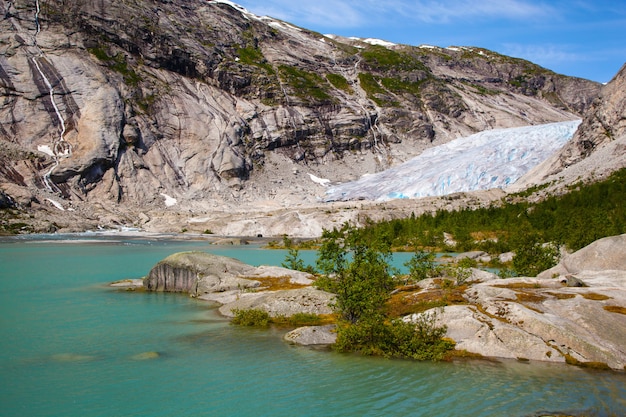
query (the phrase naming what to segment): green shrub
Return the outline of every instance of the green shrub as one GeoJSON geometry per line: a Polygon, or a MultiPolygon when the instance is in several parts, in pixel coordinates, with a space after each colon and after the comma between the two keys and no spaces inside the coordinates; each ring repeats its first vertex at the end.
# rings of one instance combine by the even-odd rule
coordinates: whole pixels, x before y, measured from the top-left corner
{"type": "Polygon", "coordinates": [[[459,259],[457,263],[457,266],[463,268],[476,268],[478,264],[477,260],[468,257],[464,257],[460,259],[459,259]]]}
{"type": "Polygon", "coordinates": [[[269,326],[270,320],[269,314],[265,311],[258,309],[234,309],[232,311],[235,315],[231,323],[236,325],[256,327],[265,327],[269,326]]]}
{"type": "Polygon", "coordinates": [[[443,338],[447,330],[445,326],[436,326],[436,313],[424,313],[417,316],[415,324],[398,320],[390,322],[376,320],[365,320],[355,324],[344,324],[338,328],[338,337],[334,348],[341,352],[356,352],[366,355],[375,355],[388,357],[407,358],[418,360],[441,360],[448,351],[454,348],[454,343],[443,338]]]}
{"type": "Polygon", "coordinates": [[[533,277],[538,275],[539,273],[556,265],[559,260],[559,250],[554,244],[543,244],[539,243],[539,237],[531,234],[522,238],[520,244],[515,250],[515,255],[512,264],[513,269],[517,275],[533,277]]]}
{"type": "MultiPolygon", "coordinates": [[[[388,320],[386,303],[391,297],[390,292],[394,286],[393,271],[389,264],[390,256],[390,244],[386,236],[364,236],[360,230],[345,224],[340,230],[324,231],[318,258],[318,269],[325,275],[317,280],[319,285],[336,294],[336,302],[334,307],[340,318],[337,333],[336,350],[344,352],[357,352],[367,355],[380,355],[390,357],[402,357],[423,360],[439,360],[452,345],[441,337],[447,332],[445,327],[436,327],[434,315],[426,314],[419,316],[416,324],[408,324],[398,320],[388,320]]],[[[435,254],[424,254],[425,263],[432,266],[435,254]]]]}
{"type": "Polygon", "coordinates": [[[319,315],[311,313],[297,313],[287,318],[288,324],[292,326],[313,326],[322,324],[322,319],[319,315]]]}

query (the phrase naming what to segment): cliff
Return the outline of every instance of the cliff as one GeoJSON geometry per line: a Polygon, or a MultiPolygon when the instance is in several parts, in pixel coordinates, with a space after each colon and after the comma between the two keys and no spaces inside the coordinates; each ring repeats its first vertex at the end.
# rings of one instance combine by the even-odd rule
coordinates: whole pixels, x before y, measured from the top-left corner
{"type": "MultiPolygon", "coordinates": [[[[78,0],[74,2],[17,0],[3,3],[0,25],[0,101],[0,188],[24,210],[46,210],[49,230],[125,224],[140,226],[173,213],[184,215],[262,206],[283,207],[315,203],[325,190],[315,178],[341,182],[403,162],[428,147],[486,129],[546,123],[581,118],[602,88],[595,82],[558,75],[531,63],[474,47],[435,48],[400,45],[382,47],[357,40],[327,37],[272,18],[255,16],[235,5],[219,2],[137,0],[127,2],[78,0]]],[[[160,223],[180,226],[183,222],[170,218],[160,223]]]]}

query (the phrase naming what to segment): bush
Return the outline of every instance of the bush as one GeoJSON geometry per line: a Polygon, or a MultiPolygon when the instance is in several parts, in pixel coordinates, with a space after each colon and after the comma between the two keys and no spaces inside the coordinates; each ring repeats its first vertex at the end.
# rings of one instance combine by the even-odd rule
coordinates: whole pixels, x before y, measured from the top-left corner
{"type": "Polygon", "coordinates": [[[319,315],[311,313],[297,313],[287,318],[288,324],[292,326],[313,326],[322,324],[322,319],[319,315]]]}
{"type": "Polygon", "coordinates": [[[265,327],[269,326],[270,320],[269,314],[265,311],[258,309],[235,309],[232,310],[235,315],[231,323],[236,325],[256,327],[265,327]]]}
{"type": "Polygon", "coordinates": [[[310,265],[305,265],[303,260],[300,258],[299,249],[293,245],[293,242],[285,235],[283,238],[283,246],[288,249],[288,253],[285,258],[285,259],[281,264],[282,267],[293,270],[307,272],[311,274],[315,274],[315,269],[310,265]]]}
{"type": "Polygon", "coordinates": [[[355,324],[344,324],[338,328],[338,336],[335,349],[342,352],[356,352],[366,355],[375,355],[399,358],[408,358],[418,360],[441,360],[447,352],[454,348],[454,343],[443,338],[447,330],[445,326],[436,326],[436,313],[425,313],[417,316],[416,323],[410,323],[399,320],[389,322],[374,320],[365,320],[355,324]]]}

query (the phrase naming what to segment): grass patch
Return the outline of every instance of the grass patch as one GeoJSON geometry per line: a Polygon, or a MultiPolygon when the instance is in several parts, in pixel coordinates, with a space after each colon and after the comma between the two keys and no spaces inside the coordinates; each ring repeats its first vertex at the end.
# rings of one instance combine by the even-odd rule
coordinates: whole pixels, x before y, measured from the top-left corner
{"type": "Polygon", "coordinates": [[[463,285],[449,288],[443,288],[412,292],[412,286],[406,286],[405,292],[402,287],[397,288],[399,291],[392,295],[385,305],[385,310],[388,317],[394,318],[423,312],[433,308],[451,305],[462,305],[467,304],[467,300],[463,296],[464,292],[468,287],[463,285]]]}
{"type": "Polygon", "coordinates": [[[582,293],[581,295],[586,299],[590,300],[601,301],[611,299],[611,297],[601,294],[591,292],[589,293],[582,293]]]}
{"type": "Polygon", "coordinates": [[[328,92],[327,84],[321,76],[315,73],[309,72],[293,67],[285,65],[280,65],[279,72],[281,77],[292,89],[296,96],[306,103],[321,104],[328,104],[333,102],[333,98],[328,92]]]}
{"type": "Polygon", "coordinates": [[[316,326],[335,323],[336,319],[335,315],[320,315],[309,313],[297,313],[291,316],[285,316],[271,317],[266,311],[259,309],[233,309],[234,317],[230,324],[249,327],[267,327],[271,325],[290,327],[316,326]]]}
{"type": "Polygon", "coordinates": [[[250,327],[265,327],[269,326],[270,321],[270,317],[268,313],[262,310],[258,309],[234,309],[232,311],[235,315],[231,323],[235,325],[245,326],[250,327]]]}
{"type": "Polygon", "coordinates": [[[244,277],[247,279],[253,280],[261,283],[260,287],[257,288],[257,290],[266,290],[270,291],[287,290],[303,288],[310,285],[300,284],[290,282],[290,276],[281,276],[279,277],[244,277]]]}
{"type": "Polygon", "coordinates": [[[614,313],[616,313],[626,315],[626,307],[618,306],[603,306],[604,310],[614,313]]]}
{"type": "Polygon", "coordinates": [[[533,292],[523,291],[516,291],[516,297],[518,302],[522,303],[527,302],[531,302],[535,303],[544,301],[547,298],[544,296],[533,292]]]}
{"type": "Polygon", "coordinates": [[[383,46],[373,45],[362,51],[361,56],[367,64],[371,68],[383,71],[409,71],[422,70],[427,72],[431,72],[424,64],[415,57],[407,53],[389,49],[383,46]]]}
{"type": "Polygon", "coordinates": [[[399,106],[399,102],[388,100],[385,96],[389,93],[384,89],[383,89],[376,78],[372,74],[368,73],[360,73],[358,77],[360,86],[366,93],[368,98],[373,101],[378,105],[382,107],[386,106],[395,107],[399,106]],[[383,95],[383,98],[379,97],[383,95]]]}
{"type": "Polygon", "coordinates": [[[576,298],[576,294],[568,293],[566,293],[548,292],[545,294],[548,294],[560,300],[576,298]]]}
{"type": "Polygon", "coordinates": [[[330,73],[326,75],[327,80],[336,88],[349,94],[353,94],[355,92],[350,85],[346,78],[338,74],[330,73]]]}
{"type": "Polygon", "coordinates": [[[88,51],[114,71],[122,75],[126,83],[131,86],[137,86],[141,79],[141,77],[131,68],[129,68],[125,55],[121,53],[118,53],[111,57],[102,47],[97,47],[95,48],[88,48],[88,51]]]}
{"type": "Polygon", "coordinates": [[[248,65],[256,66],[263,69],[270,74],[274,74],[274,70],[268,62],[262,53],[258,48],[251,47],[246,47],[238,48],[237,53],[239,57],[239,61],[241,64],[248,65]]]}
{"type": "Polygon", "coordinates": [[[297,313],[291,316],[283,316],[275,317],[270,319],[271,323],[279,326],[292,327],[315,326],[319,326],[327,324],[332,324],[336,322],[336,318],[333,314],[319,315],[311,313],[297,313]]]}
{"type": "Polygon", "coordinates": [[[584,368],[602,370],[611,370],[607,363],[601,362],[592,362],[594,361],[586,362],[582,362],[576,359],[568,354],[564,355],[566,363],[572,365],[584,368]]]}

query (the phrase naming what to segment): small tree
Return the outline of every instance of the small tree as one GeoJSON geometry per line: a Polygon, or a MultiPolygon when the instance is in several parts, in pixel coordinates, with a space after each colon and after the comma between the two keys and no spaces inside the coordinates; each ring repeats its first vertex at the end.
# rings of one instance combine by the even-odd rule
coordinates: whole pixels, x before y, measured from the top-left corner
{"type": "Polygon", "coordinates": [[[420,281],[429,278],[439,276],[441,271],[435,260],[435,253],[420,250],[415,252],[413,256],[406,262],[403,264],[409,269],[409,278],[414,281],[420,281]]]}
{"type": "Polygon", "coordinates": [[[353,324],[366,317],[379,317],[382,313],[384,303],[389,299],[394,283],[389,262],[391,255],[390,244],[379,241],[369,241],[362,236],[358,230],[346,224],[340,230],[324,231],[322,236],[323,242],[320,248],[317,263],[318,269],[326,276],[320,283],[324,288],[336,294],[336,308],[343,319],[353,324]]]}
{"type": "Polygon", "coordinates": [[[305,265],[303,260],[300,258],[299,249],[294,246],[291,240],[285,235],[283,238],[283,243],[284,247],[288,249],[288,253],[285,258],[285,259],[281,264],[282,267],[294,270],[307,272],[314,273],[314,268],[309,265],[305,265]]]}
{"type": "Polygon", "coordinates": [[[538,236],[530,234],[524,237],[515,250],[515,255],[512,262],[513,269],[517,275],[533,277],[557,264],[560,256],[559,249],[553,244],[541,244],[538,236]]]}
{"type": "Polygon", "coordinates": [[[389,319],[385,313],[385,305],[394,286],[393,272],[389,262],[391,258],[390,243],[388,239],[377,237],[366,237],[359,230],[345,224],[341,229],[323,232],[317,264],[319,270],[325,275],[318,279],[317,286],[337,294],[334,307],[340,317],[335,348],[340,351],[351,351],[369,355],[376,355],[437,360],[454,345],[440,337],[446,332],[445,327],[436,327],[434,319],[429,318],[413,323],[406,323],[400,320],[389,319]]]}

